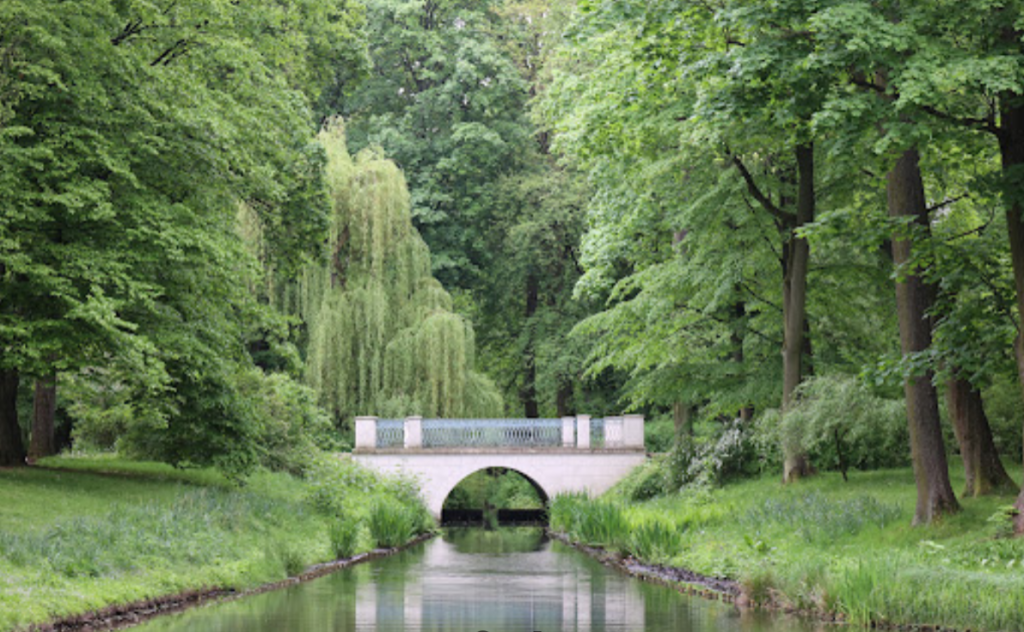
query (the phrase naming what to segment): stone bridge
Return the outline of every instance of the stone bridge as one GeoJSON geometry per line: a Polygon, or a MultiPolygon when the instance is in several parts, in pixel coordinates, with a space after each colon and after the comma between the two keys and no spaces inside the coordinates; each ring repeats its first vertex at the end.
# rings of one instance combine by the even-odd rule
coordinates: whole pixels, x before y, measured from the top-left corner
{"type": "Polygon", "coordinates": [[[529,480],[544,499],[563,492],[582,492],[593,496],[603,493],[645,460],[643,425],[643,415],[631,415],[594,419],[586,415],[553,419],[426,419],[419,417],[387,420],[370,417],[356,417],[356,441],[353,458],[365,466],[387,473],[403,472],[419,479],[428,508],[439,520],[444,502],[459,482],[479,470],[498,467],[516,471],[529,480]]]}

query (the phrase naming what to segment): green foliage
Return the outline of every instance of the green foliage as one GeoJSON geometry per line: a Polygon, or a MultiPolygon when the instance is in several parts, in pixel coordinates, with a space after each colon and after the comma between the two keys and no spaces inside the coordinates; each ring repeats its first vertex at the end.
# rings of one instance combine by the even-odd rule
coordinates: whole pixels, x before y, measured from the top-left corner
{"type": "Polygon", "coordinates": [[[627,547],[630,553],[640,559],[656,563],[665,563],[680,553],[680,527],[663,519],[648,519],[632,525],[627,547]]]}
{"type": "Polygon", "coordinates": [[[677,430],[671,415],[667,414],[644,420],[644,433],[645,449],[651,453],[661,453],[668,452],[676,442],[677,438],[677,430]]]}
{"type": "Polygon", "coordinates": [[[330,540],[331,548],[335,556],[339,559],[348,558],[354,555],[357,551],[357,546],[360,536],[361,524],[355,521],[342,518],[330,522],[328,535],[330,540]]]}
{"type": "Polygon", "coordinates": [[[227,377],[225,383],[214,383],[203,395],[189,394],[205,407],[194,408],[184,405],[169,413],[170,420],[144,416],[154,412],[132,396],[137,393],[122,382],[112,380],[111,371],[85,371],[67,376],[62,394],[70,413],[76,420],[75,439],[80,448],[118,449],[126,454],[166,460],[177,465],[192,466],[218,465],[234,477],[244,476],[258,466],[301,474],[317,450],[336,448],[333,427],[310,389],[283,374],[267,374],[254,366],[227,377]],[[193,415],[192,421],[186,422],[183,415],[193,415]],[[187,428],[183,437],[178,431],[183,427],[187,428]],[[221,442],[238,444],[217,446],[221,442]],[[204,406],[220,406],[217,410],[204,406]]]}
{"type": "Polygon", "coordinates": [[[994,440],[1002,458],[1015,462],[1019,462],[1022,455],[1021,451],[1017,449],[1022,440],[1021,433],[1022,426],[1020,402],[1020,389],[1017,381],[1011,376],[1002,375],[983,393],[986,411],[993,434],[994,440]]]}
{"type": "Polygon", "coordinates": [[[409,197],[403,176],[395,164],[366,149],[354,159],[348,156],[342,124],[335,120],[320,135],[328,157],[326,178],[331,191],[334,210],[330,262],[307,269],[295,292],[293,308],[309,325],[307,380],[339,424],[357,415],[372,413],[384,416],[424,415],[449,417],[486,416],[500,409],[500,399],[492,383],[473,371],[475,340],[471,324],[451,311],[451,297],[430,274],[429,251],[411,223],[409,197]]]}
{"type": "Polygon", "coordinates": [[[307,502],[330,520],[329,539],[337,556],[345,558],[345,551],[362,542],[364,530],[372,546],[393,547],[403,545],[416,535],[429,532],[434,528],[434,523],[422,499],[417,481],[402,477],[384,477],[361,466],[350,458],[340,458],[335,455],[322,454],[314,458],[306,474],[307,488],[307,502]]]}
{"type": "Polygon", "coordinates": [[[901,401],[880,397],[855,378],[846,376],[821,376],[806,380],[799,388],[797,402],[780,421],[776,413],[766,414],[760,425],[761,431],[776,442],[780,452],[786,443],[797,446],[810,455],[815,463],[840,470],[844,475],[849,468],[870,469],[906,464],[907,431],[904,405],[901,401]]]}
{"type": "Polygon", "coordinates": [[[666,456],[662,455],[648,460],[642,465],[633,469],[629,474],[615,485],[614,490],[616,494],[631,501],[643,501],[671,492],[670,488],[667,484],[666,477],[666,456]]]}
{"type": "Polygon", "coordinates": [[[68,407],[86,443],[108,445],[118,440],[130,453],[168,459],[179,464],[218,464],[239,477],[252,470],[269,447],[259,441],[282,433],[262,427],[258,414],[237,392],[254,363],[246,347],[274,317],[257,301],[262,267],[289,273],[317,257],[329,225],[330,209],[321,177],[323,150],[313,142],[309,103],[321,90],[306,83],[358,71],[361,13],[345,0],[272,2],[244,8],[226,0],[206,0],[164,7],[145,2],[102,1],[65,7],[15,0],[0,7],[0,91],[0,159],[6,167],[0,181],[0,341],[3,368],[31,376],[70,371],[73,400],[68,407]],[[249,209],[260,237],[259,248],[248,248],[234,228],[239,207],[249,209]]]}
{"type": "Polygon", "coordinates": [[[304,480],[284,473],[259,472],[240,490],[216,470],[179,470],[162,463],[129,461],[107,455],[100,457],[53,457],[44,460],[50,468],[12,468],[0,472],[0,504],[6,509],[0,516],[0,584],[19,587],[15,591],[5,590],[0,601],[0,629],[19,629],[109,606],[214,586],[242,590],[296,575],[312,564],[357,554],[375,547],[367,528],[371,506],[385,502],[405,515],[404,526],[419,534],[432,528],[427,512],[405,482],[384,480],[362,469],[348,468],[335,456],[318,457],[304,480]],[[329,486],[333,498],[344,499],[343,515],[324,510],[322,500],[329,486]]]}
{"type": "Polygon", "coordinates": [[[542,509],[544,504],[537,490],[529,480],[514,470],[493,471],[489,469],[475,472],[458,483],[444,503],[445,509],[542,509]]]}
{"type": "Polygon", "coordinates": [[[559,494],[552,500],[549,511],[549,518],[552,529],[565,533],[574,540],[590,545],[601,546],[620,551],[627,549],[630,529],[621,505],[614,501],[606,500],[590,500],[585,494],[559,494]]]}
{"type": "Polygon", "coordinates": [[[308,495],[308,502],[319,511],[327,515],[343,517],[349,508],[356,504],[349,499],[354,492],[370,492],[377,486],[379,479],[371,472],[349,458],[341,458],[329,455],[319,455],[313,462],[306,476],[309,488],[308,495]]]}
{"type": "Polygon", "coordinates": [[[672,449],[664,462],[665,491],[675,491],[687,487],[706,487],[717,486],[734,479],[755,474],[759,471],[759,461],[749,425],[738,419],[722,425],[721,429],[713,436],[704,441],[695,441],[690,437],[682,437],[672,449]]]}
{"type": "Polygon", "coordinates": [[[487,242],[481,239],[494,215],[492,202],[499,178],[524,162],[531,133],[524,106],[529,91],[504,42],[507,25],[500,22],[494,9],[503,4],[495,1],[438,3],[426,5],[408,0],[373,0],[366,2],[372,71],[366,80],[345,92],[340,111],[350,122],[353,149],[379,145],[405,169],[411,188],[411,215],[430,246],[433,272],[448,287],[468,287],[490,261],[487,242]]]}
{"type": "Polygon", "coordinates": [[[368,522],[368,527],[371,537],[378,547],[390,548],[400,546],[408,542],[416,532],[417,522],[417,516],[404,505],[390,500],[378,500],[370,507],[368,522]]]}

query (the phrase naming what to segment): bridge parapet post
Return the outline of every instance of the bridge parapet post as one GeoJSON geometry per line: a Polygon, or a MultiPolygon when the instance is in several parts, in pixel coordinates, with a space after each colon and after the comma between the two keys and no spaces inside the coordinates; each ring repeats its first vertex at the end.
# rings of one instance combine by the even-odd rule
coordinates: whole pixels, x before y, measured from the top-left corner
{"type": "Polygon", "coordinates": [[[591,445],[590,415],[576,415],[576,447],[580,449],[590,449],[591,445]]]}
{"type": "Polygon", "coordinates": [[[575,418],[570,416],[561,418],[562,424],[562,446],[572,448],[575,444],[575,418]]]}
{"type": "Polygon", "coordinates": [[[627,414],[622,416],[623,424],[623,447],[630,448],[644,448],[644,416],[637,414],[627,414]]]}
{"type": "Polygon", "coordinates": [[[422,431],[422,416],[411,416],[405,418],[404,427],[404,449],[418,449],[423,446],[422,431]]]}
{"type": "Polygon", "coordinates": [[[376,426],[378,418],[374,416],[357,416],[355,419],[355,450],[376,450],[376,445],[377,435],[376,426]]]}

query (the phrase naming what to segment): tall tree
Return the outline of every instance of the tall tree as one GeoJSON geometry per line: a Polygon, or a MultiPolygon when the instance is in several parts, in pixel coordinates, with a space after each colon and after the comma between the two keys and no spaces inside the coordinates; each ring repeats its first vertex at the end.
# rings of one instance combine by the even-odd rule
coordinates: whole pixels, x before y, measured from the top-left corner
{"type": "Polygon", "coordinates": [[[309,325],[308,379],[339,425],[346,425],[354,415],[493,416],[501,409],[500,398],[491,381],[474,371],[475,342],[472,325],[452,312],[452,298],[430,273],[430,252],[411,223],[410,197],[403,176],[395,164],[366,149],[353,159],[348,153],[342,123],[333,120],[319,136],[328,156],[327,175],[334,211],[330,262],[307,269],[297,289],[300,297],[299,313],[309,325]]]}
{"type": "Polygon", "coordinates": [[[368,78],[343,95],[340,111],[347,121],[349,140],[354,152],[371,145],[380,145],[409,178],[413,221],[431,250],[433,272],[446,287],[473,288],[479,283],[480,271],[490,265],[483,235],[493,218],[492,204],[498,179],[516,169],[532,134],[524,112],[528,88],[503,43],[503,32],[496,9],[502,4],[496,0],[473,2],[461,0],[369,0],[367,6],[373,68],[368,78]]]}
{"type": "MultiPolygon", "coordinates": [[[[934,288],[921,273],[913,269],[912,247],[915,241],[926,239],[930,224],[917,150],[912,148],[901,155],[887,177],[887,197],[890,216],[896,219],[908,218],[910,230],[894,236],[892,244],[893,259],[897,269],[896,291],[900,328],[901,348],[905,358],[925,353],[931,348],[932,326],[929,313],[934,301],[934,288]]],[[[907,375],[904,383],[912,456],[917,487],[917,501],[914,524],[929,523],[938,516],[958,511],[959,507],[949,481],[948,468],[940,425],[939,408],[933,370],[928,369],[907,375]]]]}
{"type": "Polygon", "coordinates": [[[309,259],[327,228],[327,199],[316,204],[319,177],[304,170],[303,154],[313,133],[307,98],[290,83],[307,77],[314,40],[327,33],[338,38],[329,46],[343,57],[359,47],[345,3],[301,3],[308,11],[292,11],[283,2],[243,8],[227,0],[158,6],[145,2],[99,2],[62,6],[16,0],[0,6],[0,85],[5,95],[0,121],[0,248],[0,364],[6,375],[38,378],[102,364],[124,366],[125,387],[143,392],[154,414],[141,414],[135,445],[180,463],[246,462],[230,456],[233,451],[254,451],[250,432],[225,402],[232,397],[231,373],[251,362],[244,350],[242,320],[254,305],[237,281],[252,271],[233,227],[236,207],[243,201],[255,206],[273,235],[268,243],[277,262],[309,259]]]}

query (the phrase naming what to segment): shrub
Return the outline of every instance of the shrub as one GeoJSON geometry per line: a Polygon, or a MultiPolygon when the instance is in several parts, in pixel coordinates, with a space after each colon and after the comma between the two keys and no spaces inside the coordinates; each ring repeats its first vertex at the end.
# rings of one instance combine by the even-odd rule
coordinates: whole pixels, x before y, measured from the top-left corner
{"type": "Polygon", "coordinates": [[[672,449],[665,463],[666,489],[673,491],[689,486],[716,486],[735,478],[756,474],[759,469],[758,455],[748,425],[737,419],[724,424],[720,432],[708,441],[698,443],[688,437],[681,438],[672,449]]]}
{"type": "Polygon", "coordinates": [[[637,502],[647,500],[663,495],[669,491],[666,484],[665,463],[666,458],[662,455],[650,459],[640,466],[633,469],[624,479],[617,483],[614,489],[615,493],[630,501],[637,502]]]}
{"type": "Polygon", "coordinates": [[[662,415],[644,424],[644,436],[646,451],[654,453],[663,453],[671,450],[676,440],[676,430],[671,415],[662,415]]]}
{"type": "Polygon", "coordinates": [[[826,464],[842,472],[844,476],[849,468],[868,469],[905,465],[908,461],[906,447],[908,443],[903,400],[891,400],[876,396],[861,381],[849,376],[823,376],[806,380],[798,389],[796,405],[783,417],[768,415],[765,420],[776,420],[777,426],[773,429],[770,421],[765,424],[767,432],[774,432],[779,448],[788,443],[802,447],[811,457],[812,462],[822,466],[826,464]]]}

